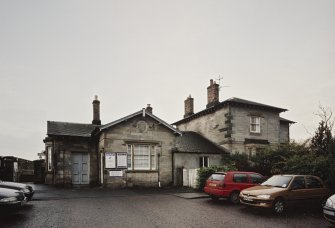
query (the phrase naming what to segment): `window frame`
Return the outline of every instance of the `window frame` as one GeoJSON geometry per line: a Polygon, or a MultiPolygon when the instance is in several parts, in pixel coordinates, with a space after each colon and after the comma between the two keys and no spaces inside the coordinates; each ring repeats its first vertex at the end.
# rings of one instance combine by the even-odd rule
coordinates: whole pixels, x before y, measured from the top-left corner
{"type": "Polygon", "coordinates": [[[250,116],[250,128],[249,126],[250,133],[261,133],[261,117],[259,116],[250,116]],[[255,121],[255,122],[253,121],[254,119],[255,121]],[[252,128],[255,127],[255,129],[252,128]]]}
{"type": "Polygon", "coordinates": [[[53,170],[53,166],[52,161],[53,163],[52,154],[52,148],[53,147],[49,146],[47,148],[47,171],[51,171],[53,170]]]}
{"type": "Polygon", "coordinates": [[[238,183],[243,184],[249,183],[249,179],[248,174],[242,173],[234,173],[232,179],[234,183],[238,183]],[[244,180],[244,177],[246,181],[245,182],[241,181],[241,182],[236,181],[236,179],[240,178],[240,180],[244,180]]]}
{"type": "Polygon", "coordinates": [[[199,168],[205,168],[209,167],[209,157],[207,156],[200,156],[199,159],[199,168]],[[205,160],[207,160],[207,166],[204,165],[206,164],[205,160]]]}
{"type": "Polygon", "coordinates": [[[156,171],[157,169],[157,157],[156,146],[152,144],[144,144],[138,143],[134,143],[132,144],[127,144],[127,170],[132,171],[156,171]],[[135,156],[139,156],[140,155],[135,155],[135,148],[140,146],[144,146],[148,147],[148,155],[146,155],[147,157],[148,167],[139,167],[141,168],[135,167],[135,156]]]}
{"type": "Polygon", "coordinates": [[[290,189],[295,190],[302,190],[307,189],[306,186],[306,181],[304,176],[296,176],[292,181],[292,183],[290,185],[290,189]],[[296,181],[299,185],[300,184],[299,181],[303,180],[301,181],[303,181],[303,185],[296,187],[295,184],[297,183],[295,183],[296,181]]]}
{"type": "Polygon", "coordinates": [[[316,189],[323,188],[323,184],[320,180],[315,177],[311,176],[307,176],[306,175],[305,180],[306,189],[316,189]],[[312,183],[308,182],[311,180],[314,180],[314,184],[315,183],[318,183],[318,186],[311,186],[312,183]]]}

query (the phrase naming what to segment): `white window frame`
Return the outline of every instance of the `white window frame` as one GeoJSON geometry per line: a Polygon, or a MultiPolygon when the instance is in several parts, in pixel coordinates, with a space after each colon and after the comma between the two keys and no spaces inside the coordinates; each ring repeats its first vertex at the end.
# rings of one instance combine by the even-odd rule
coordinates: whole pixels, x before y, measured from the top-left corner
{"type": "Polygon", "coordinates": [[[207,156],[200,156],[201,161],[202,163],[200,168],[205,168],[210,166],[209,159],[209,157],[207,156]],[[207,166],[205,166],[205,157],[207,160],[207,166]]]}
{"type": "Polygon", "coordinates": [[[260,120],[262,119],[258,116],[250,116],[250,132],[253,133],[260,133],[261,131],[260,120]],[[252,128],[255,127],[255,130],[252,128]]]}
{"type": "Polygon", "coordinates": [[[47,160],[48,158],[47,169],[48,171],[52,171],[53,166],[52,163],[52,147],[50,146],[48,147],[47,148],[47,160]]]}
{"type": "Polygon", "coordinates": [[[156,149],[155,145],[149,144],[127,144],[127,154],[129,158],[128,157],[127,164],[127,169],[136,171],[137,170],[153,170],[153,171],[157,170],[157,156],[156,149]],[[138,146],[144,146],[148,147],[149,152],[148,159],[148,167],[138,168],[139,167],[135,168],[134,165],[134,155],[135,147],[137,147],[138,146]],[[129,161],[130,158],[130,164],[128,163],[129,161]]]}
{"type": "Polygon", "coordinates": [[[132,149],[133,151],[132,147],[133,149],[132,145],[129,145],[128,143],[127,148],[127,168],[128,170],[132,170],[133,168],[133,156],[132,149]],[[130,159],[130,163],[129,165],[129,161],[130,159]]]}
{"type": "Polygon", "coordinates": [[[150,170],[150,161],[151,163],[150,154],[150,145],[145,145],[141,144],[143,145],[134,145],[133,148],[133,162],[134,160],[133,165],[135,170],[150,170]],[[136,167],[135,169],[135,156],[141,156],[145,157],[144,156],[148,158],[146,161],[147,161],[148,166],[146,167],[136,167]],[[140,148],[144,148],[146,147],[147,149],[147,153],[149,154],[145,155],[141,154],[139,155],[135,155],[135,150],[137,149],[141,150],[140,148]],[[137,146],[138,148],[136,148],[137,146]]]}

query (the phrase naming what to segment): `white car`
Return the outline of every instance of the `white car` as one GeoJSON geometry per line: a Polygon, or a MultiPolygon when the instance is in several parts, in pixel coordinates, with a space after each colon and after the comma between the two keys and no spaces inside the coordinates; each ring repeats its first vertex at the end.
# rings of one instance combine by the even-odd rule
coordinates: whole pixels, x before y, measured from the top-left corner
{"type": "Polygon", "coordinates": [[[335,194],[328,198],[323,208],[323,212],[324,216],[331,224],[335,225],[335,194]]]}

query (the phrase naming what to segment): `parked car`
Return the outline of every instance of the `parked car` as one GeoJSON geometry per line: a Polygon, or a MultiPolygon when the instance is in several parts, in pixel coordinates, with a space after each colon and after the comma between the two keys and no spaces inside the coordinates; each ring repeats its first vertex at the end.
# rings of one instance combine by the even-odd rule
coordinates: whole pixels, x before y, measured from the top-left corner
{"type": "Polygon", "coordinates": [[[321,206],[322,201],[326,199],[330,194],[330,190],[327,188],[319,177],[307,175],[275,175],[270,178],[259,186],[252,187],[247,189],[243,190],[240,195],[240,202],[245,205],[255,207],[270,208],[277,214],[283,213],[285,211],[286,207],[294,204],[311,203],[317,203],[321,206]]]}
{"type": "Polygon", "coordinates": [[[0,187],[3,188],[7,188],[17,190],[22,190],[24,194],[28,201],[32,200],[34,193],[34,188],[33,190],[32,186],[26,184],[14,182],[2,181],[0,179],[0,187]]]}
{"type": "Polygon", "coordinates": [[[231,202],[235,204],[239,203],[239,195],[241,190],[257,185],[258,185],[264,181],[265,177],[258,173],[251,172],[233,171],[226,172],[217,172],[212,174],[207,180],[204,189],[205,193],[206,193],[214,200],[221,198],[228,198],[231,202]]]}
{"type": "Polygon", "coordinates": [[[4,209],[21,206],[23,204],[26,202],[26,198],[21,190],[17,190],[13,189],[5,188],[0,187],[0,209],[4,209]]]}
{"type": "Polygon", "coordinates": [[[328,198],[324,206],[323,207],[323,213],[325,218],[333,225],[335,225],[335,194],[328,198]]]}

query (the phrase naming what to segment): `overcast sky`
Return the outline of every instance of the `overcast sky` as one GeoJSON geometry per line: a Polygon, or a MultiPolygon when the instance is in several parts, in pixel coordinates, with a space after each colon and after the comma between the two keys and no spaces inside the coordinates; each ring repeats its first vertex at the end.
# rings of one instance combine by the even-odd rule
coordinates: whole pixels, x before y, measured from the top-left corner
{"type": "Polygon", "coordinates": [[[223,77],[221,90],[219,100],[235,97],[289,109],[281,116],[299,123],[291,125],[291,139],[301,140],[310,137],[306,130],[314,131],[319,120],[313,113],[317,112],[319,103],[335,111],[335,1],[317,0],[200,0],[175,0],[163,1],[153,0],[85,1],[1,0],[0,5],[0,156],[10,155],[28,159],[37,159],[37,153],[43,150],[47,120],[84,123],[92,123],[92,101],[96,93],[101,101],[101,121],[105,124],[133,113],[151,103],[155,115],[170,123],[181,119],[184,113],[184,101],[190,93],[194,98],[196,112],[205,108],[207,100],[207,87],[211,78],[223,77]]]}

